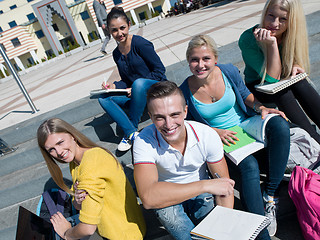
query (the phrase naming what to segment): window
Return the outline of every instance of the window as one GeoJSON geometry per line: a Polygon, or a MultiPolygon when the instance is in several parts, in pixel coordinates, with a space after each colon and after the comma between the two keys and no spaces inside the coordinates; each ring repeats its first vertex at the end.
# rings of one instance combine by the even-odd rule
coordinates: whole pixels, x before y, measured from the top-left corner
{"type": "Polygon", "coordinates": [[[13,64],[16,71],[21,71],[21,68],[15,63],[13,64]]]}
{"type": "Polygon", "coordinates": [[[113,0],[115,6],[116,5],[123,3],[122,2],[122,0],[113,0]]]}
{"type": "Polygon", "coordinates": [[[163,11],[161,5],[154,7],[154,11],[158,11],[158,13],[164,12],[163,11]]]}
{"type": "Polygon", "coordinates": [[[28,63],[31,65],[36,65],[36,64],[33,58],[31,57],[29,58],[27,58],[28,63]]]}
{"type": "Polygon", "coordinates": [[[15,5],[13,5],[9,7],[12,11],[14,9],[18,7],[15,5]]]}
{"type": "Polygon", "coordinates": [[[0,33],[4,31],[3,30],[0,26],[0,33]]]}
{"type": "Polygon", "coordinates": [[[11,28],[12,28],[18,25],[17,24],[15,21],[10,22],[8,23],[10,27],[11,28]]]}
{"type": "Polygon", "coordinates": [[[0,14],[3,14],[3,10],[0,10],[0,14]]]}
{"type": "Polygon", "coordinates": [[[139,16],[140,20],[145,20],[146,19],[145,12],[141,12],[140,14],[139,12],[139,16]]]}
{"type": "Polygon", "coordinates": [[[2,44],[0,44],[3,50],[6,51],[6,49],[4,45],[2,44]]]}
{"type": "Polygon", "coordinates": [[[80,13],[82,20],[85,20],[90,18],[90,17],[87,11],[82,12],[80,13]]]}
{"type": "Polygon", "coordinates": [[[30,2],[34,0],[32,0],[27,0],[27,2],[30,2]]]}
{"type": "Polygon", "coordinates": [[[30,21],[36,18],[34,14],[32,13],[31,13],[27,15],[28,20],[30,21]]]}
{"type": "Polygon", "coordinates": [[[54,54],[53,50],[51,49],[47,50],[45,52],[48,58],[51,58],[54,54]]]}
{"type": "Polygon", "coordinates": [[[59,31],[59,29],[57,25],[55,24],[52,25],[52,26],[54,30],[55,31],[59,31]]]}
{"type": "Polygon", "coordinates": [[[38,39],[39,39],[45,36],[42,30],[39,30],[35,32],[36,35],[38,39]]]}
{"type": "Polygon", "coordinates": [[[14,47],[17,47],[21,45],[21,44],[18,38],[15,38],[11,40],[12,43],[14,47]]]}

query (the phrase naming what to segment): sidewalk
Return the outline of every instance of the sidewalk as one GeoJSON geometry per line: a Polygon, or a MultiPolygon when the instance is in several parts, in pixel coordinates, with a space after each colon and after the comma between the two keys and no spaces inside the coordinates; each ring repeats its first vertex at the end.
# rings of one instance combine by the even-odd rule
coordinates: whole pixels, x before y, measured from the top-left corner
{"type": "MultiPolygon", "coordinates": [[[[111,40],[107,47],[108,56],[102,56],[99,51],[100,44],[84,50],[83,51],[40,67],[36,70],[20,76],[23,83],[35,105],[40,111],[35,114],[31,114],[31,110],[23,95],[17,85],[14,79],[5,82],[0,84],[0,130],[67,104],[78,100],[89,95],[90,90],[100,88],[101,83],[105,78],[111,81],[120,79],[111,54],[116,45],[115,41],[111,40]]],[[[207,7],[187,14],[164,19],[149,25],[131,31],[132,34],[140,35],[153,42],[155,48],[166,67],[179,63],[184,64],[186,50],[188,42],[194,34],[207,34],[214,38],[219,47],[235,42],[243,31],[248,28],[259,22],[259,19],[265,0],[261,0],[245,1],[239,0],[237,1],[223,1],[207,7]]],[[[318,0],[302,0],[306,15],[320,10],[320,5],[318,0]]]]}

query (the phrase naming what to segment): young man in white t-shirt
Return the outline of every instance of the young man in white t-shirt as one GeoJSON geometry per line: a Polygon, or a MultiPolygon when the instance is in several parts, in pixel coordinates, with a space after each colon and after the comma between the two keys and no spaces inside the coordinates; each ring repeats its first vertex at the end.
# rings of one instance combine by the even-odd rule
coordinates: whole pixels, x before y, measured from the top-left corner
{"type": "Polygon", "coordinates": [[[232,208],[234,203],[233,193],[234,181],[230,179],[226,162],[224,157],[222,144],[219,136],[212,128],[197,122],[184,120],[187,113],[187,107],[182,93],[175,83],[168,81],[155,83],[149,90],[147,97],[147,104],[150,116],[153,124],[145,128],[138,136],[134,143],[133,153],[134,159],[134,175],[138,193],[146,209],[155,209],[158,218],[170,234],[176,239],[186,240],[191,239],[190,231],[214,208],[214,202],[219,205],[232,208]],[[208,169],[213,176],[220,176],[221,178],[209,179],[208,169]]]}

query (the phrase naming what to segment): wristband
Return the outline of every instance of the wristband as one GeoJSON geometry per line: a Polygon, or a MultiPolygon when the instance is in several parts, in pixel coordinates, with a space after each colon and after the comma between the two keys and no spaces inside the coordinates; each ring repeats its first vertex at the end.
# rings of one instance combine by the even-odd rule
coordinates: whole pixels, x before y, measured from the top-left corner
{"type": "MultiPolygon", "coordinates": [[[[260,114],[261,113],[261,109],[256,109],[256,106],[257,102],[254,102],[253,109],[256,113],[260,114]]],[[[260,107],[262,106],[261,104],[260,107]]]]}

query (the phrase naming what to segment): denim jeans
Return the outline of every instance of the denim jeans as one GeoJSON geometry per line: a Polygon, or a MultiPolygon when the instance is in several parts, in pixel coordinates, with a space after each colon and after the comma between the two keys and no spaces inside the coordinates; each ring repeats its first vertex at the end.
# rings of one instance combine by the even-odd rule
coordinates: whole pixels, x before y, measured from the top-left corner
{"type": "Polygon", "coordinates": [[[146,104],[146,97],[148,89],[158,81],[149,79],[139,78],[133,82],[131,92],[131,97],[123,96],[111,96],[105,97],[105,95],[101,95],[98,100],[103,109],[107,112],[110,116],[121,128],[124,132],[124,137],[128,137],[129,135],[137,130],[139,121],[144,111],[146,104]],[[122,107],[129,107],[129,116],[127,116],[122,107]]]}
{"type": "MultiPolygon", "coordinates": [[[[266,193],[271,196],[277,196],[279,193],[279,185],[283,177],[285,171],[290,149],[290,136],[289,125],[286,120],[279,116],[277,116],[270,119],[267,124],[265,129],[266,143],[266,148],[265,148],[267,164],[267,179],[265,189],[266,193]]],[[[260,185],[260,174],[258,160],[252,155],[247,156],[237,167],[241,175],[241,200],[242,204],[247,211],[258,214],[264,215],[264,208],[260,185]]],[[[259,236],[259,239],[271,239],[266,228],[259,236]]]]}
{"type": "Polygon", "coordinates": [[[214,208],[214,198],[211,194],[205,193],[176,205],[175,205],[160,209],[155,209],[156,214],[159,220],[169,233],[177,240],[191,240],[190,231],[214,208]]]}

